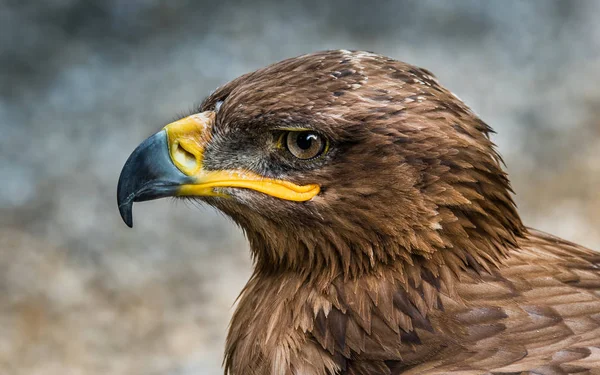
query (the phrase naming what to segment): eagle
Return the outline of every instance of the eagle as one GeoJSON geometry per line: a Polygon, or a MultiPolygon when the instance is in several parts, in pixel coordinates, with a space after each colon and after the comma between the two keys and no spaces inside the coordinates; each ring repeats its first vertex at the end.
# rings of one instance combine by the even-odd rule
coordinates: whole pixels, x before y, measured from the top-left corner
{"type": "Polygon", "coordinates": [[[494,131],[456,96],[441,85],[430,71],[371,52],[339,50],[319,52],[288,59],[239,77],[217,89],[192,114],[170,124],[141,143],[124,164],[117,187],[118,208],[125,223],[132,227],[132,203],[171,196],[199,200],[223,212],[243,230],[250,246],[255,270],[240,295],[226,338],[224,373],[233,375],[510,374],[600,374],[600,253],[525,226],[517,212],[509,179],[490,136],[494,131]]]}

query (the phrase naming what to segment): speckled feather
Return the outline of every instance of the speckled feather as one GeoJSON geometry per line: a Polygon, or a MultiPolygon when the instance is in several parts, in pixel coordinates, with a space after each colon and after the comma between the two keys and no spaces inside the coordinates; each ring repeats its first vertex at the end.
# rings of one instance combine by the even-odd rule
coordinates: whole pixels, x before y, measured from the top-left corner
{"type": "Polygon", "coordinates": [[[301,184],[319,183],[322,193],[305,203],[283,201],[251,191],[231,190],[232,200],[206,199],[238,222],[247,235],[255,262],[255,271],[240,297],[227,340],[225,372],[231,374],[323,375],[328,374],[600,374],[600,254],[523,226],[511,197],[511,187],[489,136],[491,129],[426,70],[371,53],[346,51],[327,51],[286,60],[241,77],[218,89],[203,104],[200,110],[209,110],[221,103],[204,160],[206,169],[241,168],[301,184]],[[331,139],[331,152],[317,161],[301,164],[285,159],[268,147],[271,130],[282,126],[315,129],[331,139]]]}

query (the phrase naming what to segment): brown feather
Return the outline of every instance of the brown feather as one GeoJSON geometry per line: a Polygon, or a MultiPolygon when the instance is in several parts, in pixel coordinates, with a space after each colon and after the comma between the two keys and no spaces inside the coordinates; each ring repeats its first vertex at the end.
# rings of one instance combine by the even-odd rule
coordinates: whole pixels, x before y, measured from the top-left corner
{"type": "Polygon", "coordinates": [[[241,295],[229,330],[224,371],[233,375],[424,374],[600,374],[600,254],[523,226],[513,203],[509,181],[489,135],[493,130],[425,70],[375,54],[345,51],[328,51],[289,59],[241,77],[220,88],[203,103],[201,110],[212,110],[217,102],[223,100],[204,161],[208,169],[239,167],[241,162],[252,171],[302,184],[319,183],[322,193],[303,205],[245,192],[231,192],[244,201],[214,199],[209,202],[233,218],[246,232],[255,262],[255,273],[241,295]],[[297,167],[284,167],[269,148],[256,150],[273,126],[313,128],[331,139],[331,151],[320,160],[297,167]],[[261,162],[243,155],[262,154],[261,162]]]}

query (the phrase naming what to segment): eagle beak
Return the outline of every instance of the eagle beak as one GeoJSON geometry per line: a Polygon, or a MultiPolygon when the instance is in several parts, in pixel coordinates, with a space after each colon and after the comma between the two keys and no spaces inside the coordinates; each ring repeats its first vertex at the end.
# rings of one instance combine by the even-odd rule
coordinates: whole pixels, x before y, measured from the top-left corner
{"type": "Polygon", "coordinates": [[[210,139],[215,116],[215,112],[209,111],[190,116],[170,124],[141,143],[128,158],[120,174],[117,190],[118,207],[122,218],[129,227],[133,226],[132,209],[134,202],[151,200],[171,196],[213,196],[228,197],[222,192],[216,191],[215,188],[240,188],[251,189],[281,199],[300,202],[310,200],[319,193],[320,189],[317,184],[297,185],[288,181],[267,178],[249,171],[237,170],[204,170],[203,165],[204,150],[210,139]]]}

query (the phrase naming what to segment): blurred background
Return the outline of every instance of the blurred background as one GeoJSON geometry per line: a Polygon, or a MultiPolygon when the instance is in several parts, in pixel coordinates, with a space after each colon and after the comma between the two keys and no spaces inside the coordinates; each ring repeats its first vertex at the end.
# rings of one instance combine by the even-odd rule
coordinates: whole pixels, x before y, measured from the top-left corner
{"type": "Polygon", "coordinates": [[[115,191],[120,168],[136,145],[181,113],[191,109],[216,87],[244,73],[288,57],[324,49],[365,49],[429,68],[499,133],[493,137],[506,161],[525,223],[597,249],[600,245],[600,2],[592,0],[467,1],[245,1],[73,0],[20,1],[0,0],[0,374],[18,374],[220,374],[225,335],[234,300],[250,274],[251,263],[244,238],[234,225],[215,211],[171,200],[136,205],[135,229],[127,229],[117,213],[115,191]]]}

